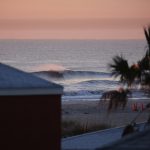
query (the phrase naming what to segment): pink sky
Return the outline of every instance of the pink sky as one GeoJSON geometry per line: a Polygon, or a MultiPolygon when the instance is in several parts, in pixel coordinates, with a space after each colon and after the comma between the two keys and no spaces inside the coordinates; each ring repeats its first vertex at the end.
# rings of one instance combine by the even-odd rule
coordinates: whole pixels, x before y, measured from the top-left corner
{"type": "Polygon", "coordinates": [[[57,39],[139,39],[144,38],[142,26],[150,24],[150,10],[149,8],[150,4],[150,0],[0,0],[0,39],[5,38],[10,39],[14,38],[21,39],[37,38],[40,39],[44,38],[57,39]]]}

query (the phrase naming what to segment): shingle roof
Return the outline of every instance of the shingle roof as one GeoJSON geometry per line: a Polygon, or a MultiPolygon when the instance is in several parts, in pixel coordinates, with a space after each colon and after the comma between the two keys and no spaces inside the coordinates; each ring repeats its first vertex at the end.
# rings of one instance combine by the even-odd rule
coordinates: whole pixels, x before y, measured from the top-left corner
{"type": "Polygon", "coordinates": [[[45,80],[33,75],[29,73],[24,72],[12,67],[5,64],[0,63],[0,95],[6,95],[24,94],[22,93],[27,94],[62,94],[63,88],[62,86],[56,84],[45,80]]]}

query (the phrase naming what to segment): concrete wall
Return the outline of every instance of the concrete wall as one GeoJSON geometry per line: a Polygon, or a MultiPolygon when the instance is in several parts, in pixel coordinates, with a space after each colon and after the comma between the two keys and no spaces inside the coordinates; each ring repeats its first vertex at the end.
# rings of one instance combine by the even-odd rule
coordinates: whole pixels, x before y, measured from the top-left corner
{"type": "Polygon", "coordinates": [[[42,95],[38,96],[0,96],[0,149],[17,150],[60,150],[61,124],[61,114],[60,116],[61,110],[61,95],[42,95]]]}

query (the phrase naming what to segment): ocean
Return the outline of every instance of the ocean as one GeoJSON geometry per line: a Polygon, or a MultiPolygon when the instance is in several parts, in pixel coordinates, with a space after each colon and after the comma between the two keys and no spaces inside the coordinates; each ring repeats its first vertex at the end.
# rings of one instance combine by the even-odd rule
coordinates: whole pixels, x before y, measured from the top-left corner
{"type": "MultiPolygon", "coordinates": [[[[62,99],[65,100],[95,100],[99,99],[102,93],[106,91],[119,88],[121,85],[118,79],[115,79],[111,76],[108,64],[112,62],[112,58],[117,55],[121,55],[128,59],[130,64],[135,63],[144,56],[146,49],[146,40],[0,40],[0,60],[1,62],[17,68],[35,75],[47,80],[60,84],[64,87],[64,93],[62,99]]],[[[140,99],[147,98],[145,94],[139,90],[135,90],[133,95],[133,99],[140,99]]]]}

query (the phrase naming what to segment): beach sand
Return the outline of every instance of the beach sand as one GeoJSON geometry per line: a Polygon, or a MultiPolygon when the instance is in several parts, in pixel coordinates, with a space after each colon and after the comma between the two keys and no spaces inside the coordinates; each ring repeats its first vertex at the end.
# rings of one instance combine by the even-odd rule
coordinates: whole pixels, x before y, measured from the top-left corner
{"type": "MultiPolygon", "coordinates": [[[[117,127],[126,125],[129,123],[138,115],[139,111],[133,112],[131,108],[131,106],[135,103],[137,103],[139,107],[140,107],[143,102],[144,107],[148,102],[149,104],[150,100],[133,101],[129,100],[125,109],[123,110],[120,108],[108,114],[107,109],[108,104],[105,104],[105,107],[101,102],[98,106],[99,101],[91,101],[79,100],[77,101],[62,101],[62,120],[71,120],[76,121],[84,125],[85,124],[91,125],[94,124],[105,124],[109,125],[113,127],[117,127]]],[[[140,116],[136,119],[136,123],[144,122],[147,121],[150,111],[148,110],[140,114],[140,116]]]]}

